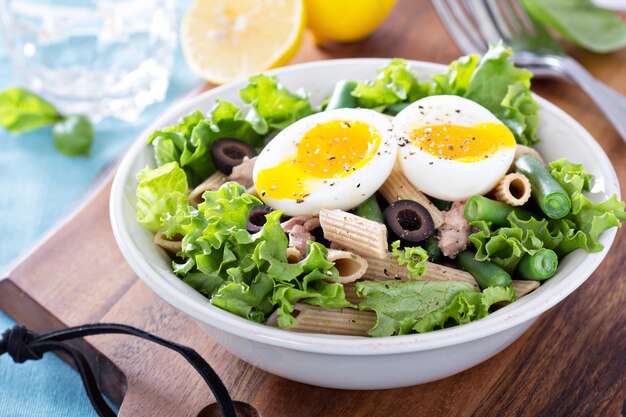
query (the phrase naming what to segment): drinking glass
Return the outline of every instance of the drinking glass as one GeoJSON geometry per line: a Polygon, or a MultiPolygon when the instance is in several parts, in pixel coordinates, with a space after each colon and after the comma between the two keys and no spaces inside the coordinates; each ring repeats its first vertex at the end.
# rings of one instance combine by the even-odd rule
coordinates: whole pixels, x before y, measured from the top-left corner
{"type": "Polygon", "coordinates": [[[167,90],[176,42],[176,22],[173,0],[0,0],[0,29],[5,48],[12,61],[15,79],[21,85],[53,102],[62,112],[87,114],[96,121],[109,116],[128,121],[135,120],[146,106],[164,99],[167,90]]]}

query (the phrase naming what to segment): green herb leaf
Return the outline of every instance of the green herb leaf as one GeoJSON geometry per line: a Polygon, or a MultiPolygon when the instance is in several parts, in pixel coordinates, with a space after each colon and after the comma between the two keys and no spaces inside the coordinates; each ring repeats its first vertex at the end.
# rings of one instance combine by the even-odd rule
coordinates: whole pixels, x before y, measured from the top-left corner
{"type": "Polygon", "coordinates": [[[626,46],[626,25],[618,15],[595,6],[591,0],[523,0],[522,5],[534,19],[555,29],[566,39],[575,44],[595,52],[602,53],[612,52],[626,46]]]}
{"type": "Polygon", "coordinates": [[[377,324],[367,333],[376,337],[408,334],[419,321],[431,313],[448,305],[458,293],[475,291],[472,285],[466,282],[448,281],[407,281],[384,280],[380,281],[360,281],[355,285],[358,296],[366,298],[358,305],[361,310],[370,309],[375,311],[377,316],[377,324]]]}
{"type": "Polygon", "coordinates": [[[407,265],[408,273],[409,276],[416,279],[422,277],[426,272],[427,268],[425,263],[428,259],[428,253],[422,247],[406,247],[400,250],[400,241],[398,240],[391,243],[392,254],[397,260],[399,265],[407,265]]]}
{"type": "Polygon", "coordinates": [[[62,120],[54,124],[52,132],[54,144],[55,148],[60,152],[69,156],[84,156],[89,155],[95,134],[93,126],[89,118],[84,115],[69,115],[62,120]]]}
{"type": "Polygon", "coordinates": [[[48,125],[53,124],[62,119],[61,114],[57,111],[53,105],[40,97],[20,87],[12,87],[0,92],[0,124],[12,134],[27,132],[48,125]]]}

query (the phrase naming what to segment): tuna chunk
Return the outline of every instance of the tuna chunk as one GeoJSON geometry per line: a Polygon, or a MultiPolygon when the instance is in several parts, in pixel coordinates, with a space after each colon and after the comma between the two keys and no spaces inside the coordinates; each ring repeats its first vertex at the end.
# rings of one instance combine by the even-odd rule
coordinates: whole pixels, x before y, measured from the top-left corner
{"type": "Polygon", "coordinates": [[[438,245],[444,256],[453,258],[467,247],[469,241],[470,227],[464,216],[464,208],[465,202],[454,202],[450,210],[443,212],[444,218],[444,223],[439,229],[439,236],[438,245]]]}
{"type": "Polygon", "coordinates": [[[254,167],[257,157],[251,158],[251,159],[246,156],[241,164],[233,167],[231,175],[226,178],[230,181],[235,181],[242,185],[247,189],[254,185],[253,178],[253,171],[254,167]]]}

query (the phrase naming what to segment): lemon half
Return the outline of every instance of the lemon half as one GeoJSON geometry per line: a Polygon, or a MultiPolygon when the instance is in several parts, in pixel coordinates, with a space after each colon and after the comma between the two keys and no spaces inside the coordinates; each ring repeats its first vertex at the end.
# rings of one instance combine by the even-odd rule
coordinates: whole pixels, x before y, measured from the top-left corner
{"type": "Polygon", "coordinates": [[[197,0],[183,18],[181,29],[181,43],[184,56],[192,71],[212,83],[221,84],[252,75],[287,63],[297,52],[305,25],[305,13],[302,0],[197,0]]]}

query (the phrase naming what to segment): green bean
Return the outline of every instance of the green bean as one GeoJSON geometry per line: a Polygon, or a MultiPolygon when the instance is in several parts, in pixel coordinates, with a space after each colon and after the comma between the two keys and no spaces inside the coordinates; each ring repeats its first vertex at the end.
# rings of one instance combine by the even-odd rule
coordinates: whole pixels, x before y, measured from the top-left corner
{"type": "Polygon", "coordinates": [[[526,254],[521,260],[517,267],[516,276],[522,279],[542,281],[551,277],[555,274],[558,264],[558,258],[555,252],[549,249],[543,248],[537,250],[534,254],[526,254]]]}
{"type": "Polygon", "coordinates": [[[522,209],[513,207],[501,202],[495,201],[480,195],[474,195],[465,203],[464,214],[465,218],[469,221],[482,220],[489,221],[494,225],[504,227],[510,226],[507,217],[511,212],[515,212],[518,218],[523,219],[529,219],[533,215],[529,212],[522,209]]]}
{"type": "Polygon", "coordinates": [[[498,266],[488,261],[479,261],[474,258],[475,254],[467,250],[457,255],[456,260],[458,266],[465,271],[471,274],[476,280],[481,289],[498,286],[505,287],[510,287],[512,283],[510,275],[504,270],[498,266]]]}
{"type": "Polygon", "coordinates": [[[343,108],[354,108],[358,107],[358,98],[351,95],[352,91],[356,88],[357,84],[355,81],[342,80],[337,83],[334,88],[333,92],[325,109],[325,111],[343,108]]]}
{"type": "Polygon", "coordinates": [[[356,215],[381,223],[384,223],[383,216],[382,212],[378,204],[376,199],[376,195],[374,194],[354,209],[356,215]]]}
{"type": "Polygon", "coordinates": [[[392,116],[396,116],[401,111],[409,105],[412,103],[396,103],[394,104],[388,105],[384,111],[384,113],[392,116]]]}
{"type": "Polygon", "coordinates": [[[420,246],[428,253],[428,260],[434,262],[438,260],[442,257],[442,253],[439,247],[437,238],[433,235],[429,237],[429,238],[422,242],[420,246]]]}
{"type": "Polygon", "coordinates": [[[525,175],[529,180],[531,184],[531,195],[544,213],[549,217],[554,219],[558,219],[563,217],[569,213],[571,208],[571,201],[569,196],[563,188],[550,174],[537,158],[531,155],[523,155],[517,159],[515,165],[516,171],[525,175]]]}

